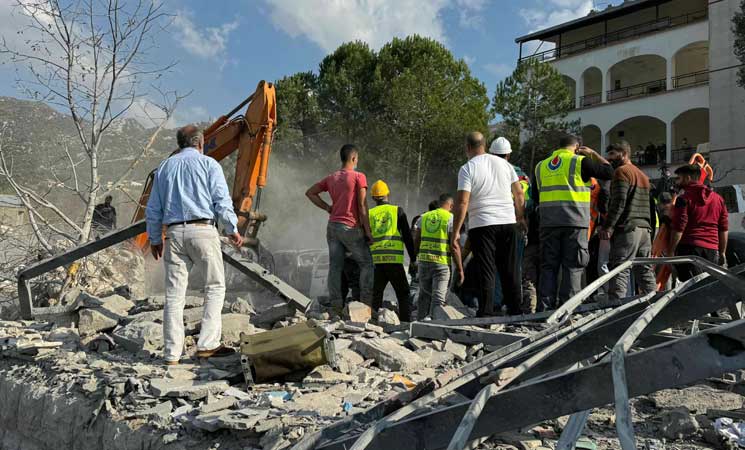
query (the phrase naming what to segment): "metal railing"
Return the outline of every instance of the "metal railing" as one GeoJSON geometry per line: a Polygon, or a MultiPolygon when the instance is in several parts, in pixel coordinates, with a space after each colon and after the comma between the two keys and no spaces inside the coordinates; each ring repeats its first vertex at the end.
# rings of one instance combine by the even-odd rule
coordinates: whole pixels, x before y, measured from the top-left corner
{"type": "Polygon", "coordinates": [[[607,101],[610,102],[633,97],[653,94],[666,91],[666,79],[656,80],[637,84],[617,89],[607,91],[607,101]]]}
{"type": "Polygon", "coordinates": [[[535,59],[540,62],[547,61],[571,55],[618,42],[624,40],[679,26],[706,19],[708,15],[708,10],[704,9],[679,16],[671,17],[666,17],[624,28],[619,30],[555,48],[531,55],[525,56],[518,60],[521,61],[535,59]]]}
{"type": "Polygon", "coordinates": [[[675,149],[672,149],[671,154],[671,163],[688,163],[688,162],[693,154],[696,153],[696,146],[691,145],[675,149]]]}
{"type": "Polygon", "coordinates": [[[602,93],[598,92],[599,93],[588,94],[580,97],[580,107],[582,108],[591,106],[596,104],[600,104],[602,101],[602,93]]]}
{"type": "Polygon", "coordinates": [[[709,73],[708,69],[705,70],[679,75],[672,78],[673,88],[677,89],[678,88],[690,86],[707,83],[709,80],[709,73]]]}

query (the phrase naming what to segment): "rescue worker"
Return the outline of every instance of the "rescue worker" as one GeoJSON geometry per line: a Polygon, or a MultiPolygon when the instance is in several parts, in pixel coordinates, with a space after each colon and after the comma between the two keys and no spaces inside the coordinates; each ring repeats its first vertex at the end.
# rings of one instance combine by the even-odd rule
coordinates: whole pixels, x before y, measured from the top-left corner
{"type": "Polygon", "coordinates": [[[452,196],[442,195],[437,209],[428,212],[422,215],[415,237],[415,246],[417,252],[419,283],[419,292],[417,310],[418,320],[428,320],[433,318],[434,314],[445,305],[451,273],[451,261],[454,260],[458,275],[456,281],[460,286],[465,278],[459,249],[450,245],[453,234],[453,216],[451,212],[453,204],[452,196]]]}
{"type": "MultiPolygon", "coordinates": [[[[516,238],[514,242],[512,260],[509,264],[515,267],[514,276],[521,281],[523,289],[521,303],[521,308],[523,312],[530,311],[534,312],[537,301],[536,296],[535,285],[531,279],[535,280],[530,272],[531,280],[524,277],[525,271],[524,257],[528,238],[527,234],[528,230],[522,228],[516,224],[516,238]]],[[[525,199],[524,213],[526,218],[529,216],[532,206],[529,193],[530,187],[529,179],[523,170],[518,166],[510,163],[518,176],[518,180],[522,189],[525,199]]],[[[512,151],[510,142],[505,137],[498,137],[491,144],[489,148],[489,153],[497,156],[509,162],[512,151]]],[[[495,301],[495,305],[502,305],[502,297],[500,277],[498,275],[496,279],[495,301]]],[[[532,269],[528,267],[528,272],[532,269]]]]}
{"type": "Polygon", "coordinates": [[[373,241],[370,248],[374,265],[374,275],[372,309],[374,319],[382,305],[384,290],[390,281],[396,294],[398,305],[398,314],[401,321],[409,322],[411,318],[412,306],[409,296],[409,285],[404,267],[404,246],[412,262],[416,257],[414,244],[406,215],[403,208],[389,203],[390,189],[384,181],[378,180],[372,186],[371,190],[376,206],[369,211],[370,227],[373,241]]]}
{"type": "Polygon", "coordinates": [[[588,229],[590,221],[590,205],[591,201],[590,180],[593,176],[599,180],[610,180],[613,175],[613,169],[607,160],[588,147],[580,147],[578,139],[570,134],[560,139],[559,148],[546,159],[538,163],[535,169],[535,180],[533,184],[533,200],[537,201],[540,221],[541,268],[539,280],[539,308],[543,310],[552,309],[557,306],[557,290],[559,301],[564,302],[580,290],[584,268],[589,263],[588,242],[588,229]],[[557,286],[561,269],[562,286],[557,286]]]}

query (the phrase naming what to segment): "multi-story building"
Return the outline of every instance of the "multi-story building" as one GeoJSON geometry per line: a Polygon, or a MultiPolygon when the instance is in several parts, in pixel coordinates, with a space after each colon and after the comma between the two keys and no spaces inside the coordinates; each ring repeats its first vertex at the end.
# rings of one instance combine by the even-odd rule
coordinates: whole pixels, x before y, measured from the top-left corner
{"type": "Polygon", "coordinates": [[[575,99],[575,109],[568,115],[568,120],[579,119],[582,137],[587,146],[604,150],[608,144],[623,139],[631,144],[634,158],[653,179],[658,175],[657,168],[663,163],[674,166],[685,162],[696,149],[708,156],[717,173],[717,184],[745,183],[745,89],[736,85],[736,74],[740,64],[733,51],[732,17],[739,6],[740,0],[627,0],[621,4],[592,12],[584,17],[517,38],[521,60],[534,58],[553,65],[563,76],[575,99]]]}

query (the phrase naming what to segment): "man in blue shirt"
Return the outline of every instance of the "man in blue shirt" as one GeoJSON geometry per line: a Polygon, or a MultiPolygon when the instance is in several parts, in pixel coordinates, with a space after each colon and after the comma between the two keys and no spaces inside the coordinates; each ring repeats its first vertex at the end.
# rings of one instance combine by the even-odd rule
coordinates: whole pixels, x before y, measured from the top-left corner
{"type": "Polygon", "coordinates": [[[190,269],[194,268],[203,275],[205,283],[204,311],[197,348],[197,357],[211,357],[221,350],[221,315],[225,292],[225,279],[220,241],[215,222],[216,218],[234,245],[240,247],[244,241],[237,231],[237,220],[222,169],[215,159],[203,155],[204,136],[195,125],[187,125],[177,131],[177,140],[180,151],[163,162],[156,172],[146,210],[147,231],[153,256],[157,260],[163,257],[165,264],[164,357],[166,365],[178,364],[183,350],[184,342],[183,313],[190,269]],[[163,225],[166,225],[165,246],[162,239],[163,225]]]}

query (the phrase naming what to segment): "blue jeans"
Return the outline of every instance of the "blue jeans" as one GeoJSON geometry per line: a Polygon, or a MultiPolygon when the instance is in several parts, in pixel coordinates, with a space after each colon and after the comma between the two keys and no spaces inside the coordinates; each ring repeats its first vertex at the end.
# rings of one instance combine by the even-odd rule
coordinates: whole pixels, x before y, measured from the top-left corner
{"type": "Polygon", "coordinates": [[[335,222],[329,222],[327,228],[327,241],[329,249],[329,266],[328,281],[329,299],[331,306],[339,308],[343,307],[342,288],[342,276],[345,256],[348,252],[360,268],[360,301],[369,305],[372,305],[373,281],[374,270],[371,253],[362,229],[350,227],[344,224],[335,222]]]}

